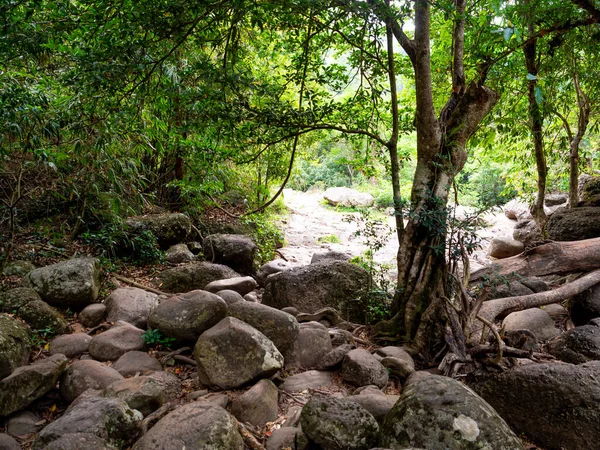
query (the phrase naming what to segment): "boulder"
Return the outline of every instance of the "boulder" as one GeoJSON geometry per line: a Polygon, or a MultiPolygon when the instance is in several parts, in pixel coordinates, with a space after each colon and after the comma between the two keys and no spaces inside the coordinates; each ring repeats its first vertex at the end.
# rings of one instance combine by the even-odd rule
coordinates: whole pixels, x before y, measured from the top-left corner
{"type": "Polygon", "coordinates": [[[600,285],[597,285],[589,289],[588,289],[581,293],[576,295],[569,300],[568,308],[571,319],[576,326],[585,325],[591,320],[600,316],[600,285]]]}
{"type": "Polygon", "coordinates": [[[521,242],[508,237],[496,237],[491,240],[490,245],[488,251],[488,255],[495,258],[501,259],[510,257],[519,254],[523,252],[525,248],[524,244],[521,242]]]}
{"type": "Polygon", "coordinates": [[[209,292],[214,293],[225,290],[231,290],[236,292],[243,296],[251,292],[258,287],[257,282],[250,275],[245,277],[237,277],[214,281],[206,285],[204,289],[209,292]]]}
{"type": "Polygon", "coordinates": [[[206,237],[203,242],[204,254],[207,260],[216,263],[227,265],[241,274],[248,275],[255,272],[254,265],[254,259],[258,248],[251,238],[243,235],[227,234],[213,234],[206,237]]]}
{"type": "Polygon", "coordinates": [[[100,264],[96,258],[77,258],[57,263],[34,270],[25,277],[25,284],[35,290],[45,302],[53,306],[68,308],[79,311],[97,299],[100,287],[100,264]]]}
{"type": "Polygon", "coordinates": [[[409,361],[395,357],[386,356],[381,359],[380,362],[385,368],[388,372],[389,375],[398,378],[401,382],[405,382],[415,371],[414,366],[414,362],[412,365],[409,361]]]}
{"type": "Polygon", "coordinates": [[[162,366],[160,362],[145,352],[139,351],[130,351],[123,354],[111,367],[125,377],[133,376],[137,374],[145,374],[149,372],[160,371],[162,370],[162,366]]]}
{"type": "Polygon", "coordinates": [[[600,195],[600,176],[592,176],[588,174],[582,174],[579,179],[578,186],[578,195],[579,199],[578,205],[593,206],[597,206],[600,195]]]}
{"type": "Polygon", "coordinates": [[[329,250],[331,251],[316,252],[312,255],[311,259],[310,264],[326,263],[334,261],[338,261],[349,262],[351,257],[346,253],[337,251],[333,251],[329,250]]]}
{"type": "MultiPolygon", "coordinates": [[[[63,438],[67,435],[79,433],[84,433],[95,436],[119,448],[125,448],[137,439],[142,430],[142,416],[140,412],[130,408],[121,400],[114,398],[105,398],[90,396],[81,399],[73,405],[59,418],[45,427],[39,434],[33,446],[35,450],[46,450],[52,442],[63,438]]],[[[90,447],[79,447],[86,450],[90,447]]],[[[57,446],[53,448],[66,448],[57,446]]]]}
{"type": "Polygon", "coordinates": [[[69,330],[69,325],[62,315],[62,314],[42,300],[36,291],[30,288],[16,288],[5,292],[0,293],[0,312],[12,313],[17,315],[33,329],[38,330],[47,330],[52,334],[61,334],[69,330]]]}
{"type": "Polygon", "coordinates": [[[600,360],[578,365],[550,363],[546,364],[530,364],[497,374],[473,386],[477,391],[511,426],[517,433],[524,433],[540,445],[550,450],[558,450],[565,448],[575,450],[585,450],[596,448],[600,439],[600,429],[597,425],[600,420],[600,360]]]}
{"type": "Polygon", "coordinates": [[[564,333],[548,343],[548,351],[553,355],[563,361],[574,364],[580,364],[594,360],[600,360],[600,319],[594,319],[587,325],[576,327],[564,333]]]}
{"type": "Polygon", "coordinates": [[[289,262],[285,261],[281,259],[279,259],[268,262],[259,268],[256,275],[256,280],[261,287],[265,286],[267,278],[271,275],[275,274],[288,269],[292,267],[289,262]]]}
{"type": "Polygon", "coordinates": [[[236,426],[235,419],[222,408],[205,402],[193,402],[178,408],[161,419],[134,445],[133,450],[171,450],[192,449],[229,450],[243,450],[244,444],[236,426]]]}
{"type": "Polygon", "coordinates": [[[116,360],[124,354],[130,351],[141,350],[146,346],[143,339],[144,330],[138,328],[126,322],[117,322],[112,328],[93,337],[89,345],[89,352],[94,359],[101,361],[111,361],[116,360]]]}
{"type": "Polygon", "coordinates": [[[165,260],[170,263],[175,264],[181,263],[188,262],[195,260],[195,256],[186,244],[177,244],[169,247],[165,255],[165,260]]]}
{"type": "Polygon", "coordinates": [[[3,276],[18,276],[22,277],[25,276],[32,271],[36,269],[35,265],[27,261],[21,260],[14,260],[7,263],[4,268],[2,272],[3,276]]]}
{"type": "Polygon", "coordinates": [[[225,301],[217,295],[201,290],[197,290],[173,296],[164,300],[150,313],[148,323],[151,328],[160,330],[163,335],[182,341],[196,341],[201,334],[221,321],[227,314],[228,307],[225,301]]]}
{"type": "Polygon", "coordinates": [[[62,354],[69,358],[74,358],[88,351],[92,337],[85,333],[75,333],[73,334],[63,335],[55,338],[50,342],[48,350],[51,355],[58,354],[62,354]]]}
{"type": "Polygon", "coordinates": [[[187,215],[180,213],[168,213],[166,214],[150,214],[142,216],[131,217],[126,220],[126,224],[134,231],[140,231],[149,230],[155,235],[161,248],[166,249],[170,246],[184,241],[191,230],[192,223],[190,219],[187,215]]]}
{"type": "MultiPolygon", "coordinates": [[[[5,428],[8,434],[19,437],[32,435],[38,432],[41,428],[40,424],[41,420],[39,416],[30,411],[21,411],[10,416],[5,422],[5,428]]],[[[3,448],[0,442],[0,449],[3,448]]]]}
{"type": "Polygon", "coordinates": [[[0,381],[0,416],[7,416],[26,407],[34,401],[40,398],[55,387],[59,378],[66,368],[67,363],[67,359],[63,354],[58,354],[38,361],[30,365],[20,367],[13,371],[11,375],[5,378],[0,381]]]}
{"type": "Polygon", "coordinates": [[[302,431],[315,443],[325,450],[368,450],[376,445],[379,429],[377,422],[373,416],[359,404],[338,398],[315,395],[306,404],[302,410],[301,417],[302,431]]]}
{"type": "Polygon", "coordinates": [[[332,262],[298,267],[281,272],[270,277],[263,294],[262,303],[279,309],[292,306],[305,313],[314,313],[326,307],[332,307],[339,311],[343,318],[353,322],[364,323],[365,319],[364,299],[369,285],[369,274],[359,266],[345,262],[332,262]]]}
{"type": "Polygon", "coordinates": [[[300,327],[294,316],[279,310],[262,304],[243,301],[229,304],[229,316],[234,317],[254,327],[272,341],[280,352],[284,352],[293,345],[299,334],[300,327]]]}
{"type": "Polygon", "coordinates": [[[497,286],[493,286],[487,299],[494,299],[510,297],[525,295],[529,295],[534,293],[531,289],[527,287],[518,281],[513,281],[508,284],[501,284],[497,286]]]}
{"type": "Polygon", "coordinates": [[[245,300],[243,296],[242,296],[237,292],[230,290],[223,290],[216,293],[216,294],[224,300],[227,304],[229,306],[234,303],[240,302],[244,302],[245,300]]]}
{"type": "Polygon", "coordinates": [[[102,303],[95,303],[85,307],[79,314],[78,317],[82,325],[86,327],[91,328],[96,326],[101,323],[103,319],[106,312],[106,305],[102,303]]]}
{"type": "Polygon", "coordinates": [[[529,330],[534,334],[538,342],[542,342],[554,338],[560,334],[560,330],[555,327],[554,321],[547,312],[539,308],[531,308],[526,310],[514,312],[510,314],[503,320],[502,325],[506,331],[529,330]]]}
{"type": "Polygon", "coordinates": [[[266,450],[309,450],[310,446],[307,436],[303,433],[301,429],[292,427],[284,427],[273,430],[270,437],[268,438],[265,446],[266,450]]]}
{"type": "Polygon", "coordinates": [[[322,194],[327,203],[333,206],[354,207],[371,207],[374,203],[374,198],[371,194],[359,192],[357,190],[345,187],[333,187],[328,189],[322,194]]]}
{"type": "Polygon", "coordinates": [[[410,367],[414,370],[415,366],[414,361],[411,355],[405,350],[401,347],[393,346],[384,346],[386,347],[381,347],[375,350],[373,354],[377,359],[382,359],[388,357],[395,358],[404,361],[408,367],[410,367]]]}
{"type": "Polygon", "coordinates": [[[307,322],[299,325],[299,330],[297,338],[284,354],[286,368],[312,368],[317,366],[325,355],[332,350],[331,340],[327,328],[323,325],[317,322],[307,322]]]}
{"type": "Polygon", "coordinates": [[[162,372],[162,376],[158,377],[152,375],[129,378],[115,381],[108,386],[103,392],[103,397],[116,398],[121,399],[131,408],[140,411],[142,415],[146,416],[153,412],[165,403],[174,400],[180,394],[181,388],[181,384],[179,380],[176,376],[166,372],[162,372]]]}
{"type": "Polygon", "coordinates": [[[319,370],[329,370],[334,369],[340,366],[343,360],[347,353],[356,347],[352,344],[345,344],[334,348],[323,357],[316,367],[319,370]]]}
{"type": "Polygon", "coordinates": [[[546,194],[544,198],[544,203],[546,207],[552,207],[561,205],[565,206],[568,202],[569,196],[567,193],[553,193],[551,194],[546,194]]]}
{"type": "Polygon", "coordinates": [[[428,376],[409,379],[399,400],[385,418],[381,431],[379,446],[400,449],[411,447],[436,448],[451,450],[479,450],[484,448],[502,450],[524,450],[523,445],[504,421],[488,403],[463,384],[453,379],[437,375],[428,376]]]}
{"type": "Polygon", "coordinates": [[[385,367],[368,351],[364,349],[355,349],[348,352],[343,359],[341,373],[343,379],[352,384],[359,386],[374,385],[383,388],[387,385],[389,375],[385,367]]]}
{"type": "Polygon", "coordinates": [[[64,435],[44,446],[44,450],[83,450],[81,449],[90,450],[114,450],[118,448],[110,444],[104,439],[90,433],[69,433],[64,435]]]}
{"type": "Polygon", "coordinates": [[[513,231],[513,239],[522,242],[526,246],[536,241],[542,240],[543,238],[541,231],[533,219],[524,219],[517,222],[513,231]]]}
{"type": "Polygon", "coordinates": [[[12,437],[6,434],[2,433],[0,433],[0,449],[5,450],[21,450],[21,447],[17,441],[12,437]]]}
{"type": "Polygon", "coordinates": [[[157,294],[133,287],[126,287],[115,289],[105,301],[107,312],[107,322],[113,322],[122,321],[127,322],[139,328],[144,329],[147,327],[147,323],[150,311],[158,305],[158,298],[157,294]]]}
{"type": "Polygon", "coordinates": [[[239,277],[240,275],[232,269],[224,265],[207,262],[198,262],[166,270],[162,272],[157,276],[159,287],[162,291],[171,293],[188,292],[193,290],[202,289],[210,282],[228,278],[239,277]]]}
{"type": "Polygon", "coordinates": [[[347,344],[354,344],[354,337],[350,331],[344,330],[336,328],[329,328],[329,333],[331,341],[333,347],[335,347],[347,344]]]}
{"type": "Polygon", "coordinates": [[[531,219],[532,217],[529,208],[528,204],[517,199],[511,200],[503,206],[503,210],[506,217],[512,220],[516,220],[531,219]]]}
{"type": "Polygon", "coordinates": [[[103,390],[114,381],[123,379],[123,376],[114,369],[94,360],[80,360],[74,362],[63,374],[60,380],[60,392],[63,398],[68,402],[72,402],[81,394],[89,389],[103,390]]]}
{"type": "Polygon", "coordinates": [[[274,374],[283,367],[283,357],[272,342],[262,333],[249,325],[233,317],[227,317],[201,335],[194,348],[194,353],[198,366],[198,374],[200,382],[207,386],[213,386],[223,389],[237,388],[258,378],[267,378],[274,374]]]}
{"type": "Polygon", "coordinates": [[[283,391],[292,393],[297,392],[301,392],[308,389],[315,389],[334,385],[334,379],[331,372],[312,370],[303,372],[287,377],[279,387],[283,391]]]}
{"type": "Polygon", "coordinates": [[[366,410],[371,413],[380,425],[382,424],[385,418],[388,413],[399,399],[401,397],[397,395],[387,395],[380,391],[375,389],[371,390],[363,391],[355,395],[347,396],[345,400],[361,405],[366,410]]]}
{"type": "Polygon", "coordinates": [[[14,370],[20,366],[27,364],[30,350],[29,328],[19,321],[6,314],[0,314],[0,379],[4,378],[11,374],[14,370]]]}
{"type": "Polygon", "coordinates": [[[231,413],[241,422],[250,424],[261,428],[268,422],[276,421],[278,415],[278,390],[271,380],[263,379],[239,397],[233,400],[231,407],[231,413]]]}
{"type": "Polygon", "coordinates": [[[582,240],[600,237],[600,208],[596,207],[582,207],[570,209],[559,209],[551,216],[547,224],[547,230],[549,239],[557,241],[573,241],[582,240]]]}
{"type": "Polygon", "coordinates": [[[535,293],[544,292],[550,290],[550,286],[543,280],[537,277],[522,278],[522,276],[519,280],[520,283],[535,293]]]}

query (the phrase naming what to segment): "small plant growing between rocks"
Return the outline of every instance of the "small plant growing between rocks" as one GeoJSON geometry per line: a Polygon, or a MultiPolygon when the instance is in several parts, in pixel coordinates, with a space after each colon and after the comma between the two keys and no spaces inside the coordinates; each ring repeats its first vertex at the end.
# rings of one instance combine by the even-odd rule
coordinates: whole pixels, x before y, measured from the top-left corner
{"type": "Polygon", "coordinates": [[[176,341],[176,339],[168,337],[163,336],[159,330],[155,329],[148,329],[142,334],[142,338],[145,344],[149,346],[159,346],[157,345],[163,346],[167,348],[170,348],[172,344],[176,341]]]}
{"type": "Polygon", "coordinates": [[[321,236],[316,240],[320,243],[330,243],[337,244],[341,243],[341,239],[336,235],[331,234],[333,235],[321,236]]]}

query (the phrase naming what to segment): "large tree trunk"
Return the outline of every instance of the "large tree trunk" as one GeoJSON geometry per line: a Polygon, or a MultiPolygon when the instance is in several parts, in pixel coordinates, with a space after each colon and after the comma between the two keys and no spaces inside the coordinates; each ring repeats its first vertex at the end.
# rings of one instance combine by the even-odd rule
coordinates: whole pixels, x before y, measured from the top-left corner
{"type": "Polygon", "coordinates": [[[483,85],[483,80],[478,80],[466,87],[463,66],[464,42],[465,0],[455,0],[456,13],[454,35],[452,78],[452,92],[438,119],[435,112],[431,79],[430,34],[430,3],[425,0],[416,0],[414,5],[415,15],[415,34],[414,41],[408,38],[397,23],[389,23],[388,30],[392,32],[407,53],[412,63],[415,75],[416,101],[417,159],[411,195],[411,204],[406,227],[398,230],[399,246],[397,259],[398,267],[398,289],[393,306],[394,318],[389,322],[380,324],[378,331],[394,332],[407,345],[429,359],[433,357],[439,345],[444,343],[445,319],[443,302],[448,298],[446,252],[446,227],[448,194],[455,176],[463,167],[467,159],[466,144],[470,136],[497,101],[497,94],[483,85]]]}
{"type": "Polygon", "coordinates": [[[487,267],[474,272],[471,276],[471,281],[479,281],[485,277],[502,276],[507,276],[514,273],[524,277],[533,276],[542,276],[552,274],[560,274],[574,272],[582,272],[600,268],[600,237],[586,240],[567,242],[553,242],[539,246],[512,257],[499,260],[487,267]]]}

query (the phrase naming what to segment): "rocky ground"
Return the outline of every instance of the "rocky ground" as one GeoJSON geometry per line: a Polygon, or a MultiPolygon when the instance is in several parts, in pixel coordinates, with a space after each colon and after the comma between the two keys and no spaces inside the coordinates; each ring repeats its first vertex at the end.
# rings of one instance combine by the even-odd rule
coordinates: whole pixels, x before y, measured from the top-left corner
{"type": "MultiPolygon", "coordinates": [[[[506,342],[530,358],[507,358],[491,364],[487,374],[461,381],[442,376],[436,367],[425,367],[402,347],[376,344],[364,324],[368,273],[346,260],[364,250],[351,223],[340,221],[340,213],[320,204],[319,194],[300,194],[289,191],[284,195],[292,210],[286,225],[287,246],[280,250],[287,260],[274,260],[255,271],[256,245],[244,235],[211,235],[201,243],[185,241],[190,219],[178,214],[135,218],[136,226],[151,228],[164,246],[170,265],[158,271],[131,272],[125,277],[103,272],[95,258],[79,256],[37,268],[25,263],[11,265],[10,282],[0,294],[0,449],[244,449],[471,449],[594,449],[599,439],[600,397],[600,289],[593,289],[571,304],[570,312],[560,305],[511,313],[498,325],[506,342]],[[341,243],[320,245],[318,237],[337,235],[341,243]]],[[[495,297],[523,295],[551,288],[544,280],[522,277],[498,288],[495,297]]],[[[497,250],[513,252],[509,219],[497,215],[483,237],[493,239],[497,250]]],[[[395,255],[393,236],[376,258],[383,263],[395,255]]]]}

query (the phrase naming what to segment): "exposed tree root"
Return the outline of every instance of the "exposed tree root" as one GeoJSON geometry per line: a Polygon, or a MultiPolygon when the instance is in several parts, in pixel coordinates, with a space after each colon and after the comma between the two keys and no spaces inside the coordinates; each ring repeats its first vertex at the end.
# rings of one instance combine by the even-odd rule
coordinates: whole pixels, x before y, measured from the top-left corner
{"type": "Polygon", "coordinates": [[[113,277],[118,280],[122,281],[135,287],[154,293],[158,295],[170,295],[154,288],[146,286],[135,281],[125,277],[117,274],[113,274],[113,277]]]}

